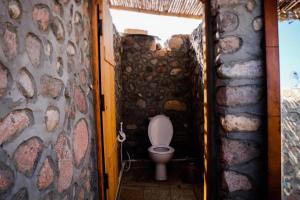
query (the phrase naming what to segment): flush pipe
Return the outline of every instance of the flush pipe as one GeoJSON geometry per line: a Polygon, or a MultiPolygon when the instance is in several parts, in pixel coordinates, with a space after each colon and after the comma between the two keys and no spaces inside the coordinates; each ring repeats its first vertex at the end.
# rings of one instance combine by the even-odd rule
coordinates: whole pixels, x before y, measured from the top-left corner
{"type": "MultiPolygon", "coordinates": [[[[120,142],[120,148],[121,154],[120,152],[121,163],[123,163],[123,143],[126,139],[126,135],[124,131],[123,130],[123,122],[120,122],[120,129],[119,133],[117,137],[117,141],[120,142]]],[[[124,171],[128,172],[130,170],[131,164],[131,160],[130,155],[127,150],[126,153],[128,157],[128,161],[129,163],[127,168],[126,165],[125,167],[126,163],[124,164],[124,171]]]]}

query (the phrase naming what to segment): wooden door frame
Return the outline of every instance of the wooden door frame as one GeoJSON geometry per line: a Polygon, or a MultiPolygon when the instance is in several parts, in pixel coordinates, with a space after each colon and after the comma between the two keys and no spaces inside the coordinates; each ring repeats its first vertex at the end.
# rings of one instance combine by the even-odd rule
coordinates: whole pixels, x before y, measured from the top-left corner
{"type": "Polygon", "coordinates": [[[213,28],[214,28],[212,23],[214,19],[211,12],[212,8],[211,0],[204,0],[204,4],[205,8],[204,13],[204,20],[205,42],[204,49],[205,53],[204,76],[203,74],[204,82],[204,121],[204,152],[204,168],[203,175],[204,173],[203,186],[203,199],[208,200],[217,199],[219,189],[218,186],[218,164],[216,144],[214,139],[217,138],[216,133],[216,127],[213,125],[216,124],[216,119],[214,115],[215,111],[215,102],[216,98],[215,89],[214,59],[214,48],[212,48],[214,45],[213,28]]]}
{"type": "Polygon", "coordinates": [[[268,132],[268,172],[267,176],[268,186],[268,200],[281,200],[281,111],[280,107],[281,103],[280,100],[280,79],[279,56],[279,50],[278,27],[278,20],[277,1],[271,0],[264,0],[264,13],[265,35],[266,76],[267,80],[267,110],[268,132]]]}
{"type": "Polygon", "coordinates": [[[97,163],[98,185],[98,190],[99,194],[98,195],[99,199],[104,200],[106,195],[104,178],[104,174],[105,174],[103,165],[104,161],[103,152],[103,141],[101,111],[101,102],[100,98],[101,92],[101,70],[100,72],[101,62],[100,39],[99,35],[100,35],[99,31],[100,31],[98,26],[100,10],[102,2],[102,0],[92,0],[91,11],[91,20],[92,52],[93,78],[94,104],[95,125],[96,129],[96,143],[97,163]]]}

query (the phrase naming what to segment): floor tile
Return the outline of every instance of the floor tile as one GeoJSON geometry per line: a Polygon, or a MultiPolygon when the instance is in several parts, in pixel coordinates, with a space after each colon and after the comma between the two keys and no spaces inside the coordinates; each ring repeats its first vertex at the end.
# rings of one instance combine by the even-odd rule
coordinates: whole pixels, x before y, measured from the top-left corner
{"type": "Polygon", "coordinates": [[[158,187],[148,187],[148,188],[146,187],[144,191],[144,200],[171,200],[170,198],[171,194],[170,196],[170,190],[169,188],[163,189],[162,189],[158,187]]]}
{"type": "Polygon", "coordinates": [[[119,200],[144,200],[144,188],[142,187],[122,187],[120,191],[120,193],[119,200]]]}
{"type": "Polygon", "coordinates": [[[196,197],[194,193],[193,189],[171,189],[171,200],[196,200],[196,197]]]}

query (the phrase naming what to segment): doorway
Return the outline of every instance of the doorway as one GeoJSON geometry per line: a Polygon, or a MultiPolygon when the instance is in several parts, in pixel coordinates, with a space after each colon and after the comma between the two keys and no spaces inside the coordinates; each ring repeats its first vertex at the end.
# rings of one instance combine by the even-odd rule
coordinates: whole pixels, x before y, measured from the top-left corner
{"type": "MultiPolygon", "coordinates": [[[[199,45],[193,45],[188,35],[170,37],[168,50],[155,41],[157,39],[151,35],[135,34],[125,34],[121,36],[123,42],[121,60],[121,64],[119,63],[120,49],[116,45],[119,35],[112,26],[111,21],[106,13],[107,9],[102,12],[103,18],[103,54],[103,58],[101,58],[101,80],[104,97],[105,110],[103,113],[103,141],[105,164],[105,171],[108,176],[108,188],[106,192],[109,199],[114,198],[114,195],[118,189],[118,181],[122,175],[122,169],[124,165],[121,158],[128,160],[127,154],[132,159],[140,161],[145,159],[149,160],[147,149],[151,145],[146,130],[149,122],[148,117],[152,117],[161,113],[169,116],[173,123],[175,136],[171,144],[177,148],[175,158],[180,160],[189,165],[191,171],[197,173],[203,169],[203,152],[202,148],[203,126],[203,96],[202,67],[203,63],[203,52],[195,52],[202,50],[202,32],[197,35],[196,33],[203,30],[203,26],[199,24],[193,39],[198,41],[199,45]],[[147,56],[135,55],[130,49],[126,49],[126,40],[130,40],[131,46],[136,46],[134,40],[142,40],[138,42],[141,46],[151,44],[147,50],[142,48],[138,50],[143,52],[147,56]],[[122,119],[124,123],[124,130],[127,135],[128,143],[124,142],[123,151],[120,143],[116,142],[117,133],[120,131],[119,123],[122,119]],[[146,59],[145,63],[135,63],[135,66],[131,66],[124,57],[134,57],[146,59]],[[143,144],[129,146],[133,143],[139,141],[132,139],[134,136],[134,131],[139,132],[139,136],[143,144]],[[124,102],[131,102],[135,102],[126,107],[124,102]],[[127,93],[119,91],[121,84],[121,90],[126,89],[127,93]],[[133,119],[133,115],[141,114],[137,118],[133,119]],[[109,119],[111,125],[104,125],[109,123],[105,118],[109,119]],[[144,82],[135,82],[142,78],[144,82]],[[119,80],[120,70],[123,75],[119,80]],[[129,108],[134,109],[130,111],[125,110],[129,108]],[[141,71],[136,71],[139,66],[141,71]],[[144,89],[139,88],[144,84],[144,89]],[[105,68],[106,63],[110,67],[105,68]],[[194,114],[193,110],[199,111],[194,114]],[[135,78],[137,74],[141,77],[135,78]],[[126,113],[121,115],[121,119],[119,113],[126,113]],[[126,76],[133,73],[133,76],[126,76]],[[134,89],[134,92],[127,92],[134,89]],[[130,52],[130,56],[125,54],[130,52]],[[125,99],[120,101],[120,97],[125,99]],[[131,115],[130,119],[126,116],[131,115]],[[193,53],[193,56],[187,55],[193,53]],[[114,159],[113,162],[108,159],[114,159]],[[172,95],[166,95],[172,93],[172,95]]],[[[175,172],[189,167],[178,167],[175,172]]],[[[202,180],[200,174],[197,181],[202,180]]]]}

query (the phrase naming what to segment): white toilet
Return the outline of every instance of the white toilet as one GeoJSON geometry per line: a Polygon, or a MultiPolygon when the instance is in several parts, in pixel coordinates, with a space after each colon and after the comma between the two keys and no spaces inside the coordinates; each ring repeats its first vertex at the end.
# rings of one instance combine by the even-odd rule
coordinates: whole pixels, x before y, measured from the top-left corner
{"type": "Polygon", "coordinates": [[[156,164],[155,179],[160,181],[167,180],[167,178],[166,163],[170,161],[173,156],[175,149],[169,146],[173,136],[173,128],[171,120],[166,116],[164,115],[156,115],[155,117],[151,118],[148,128],[148,136],[152,146],[148,148],[149,155],[150,157],[156,164]]]}

